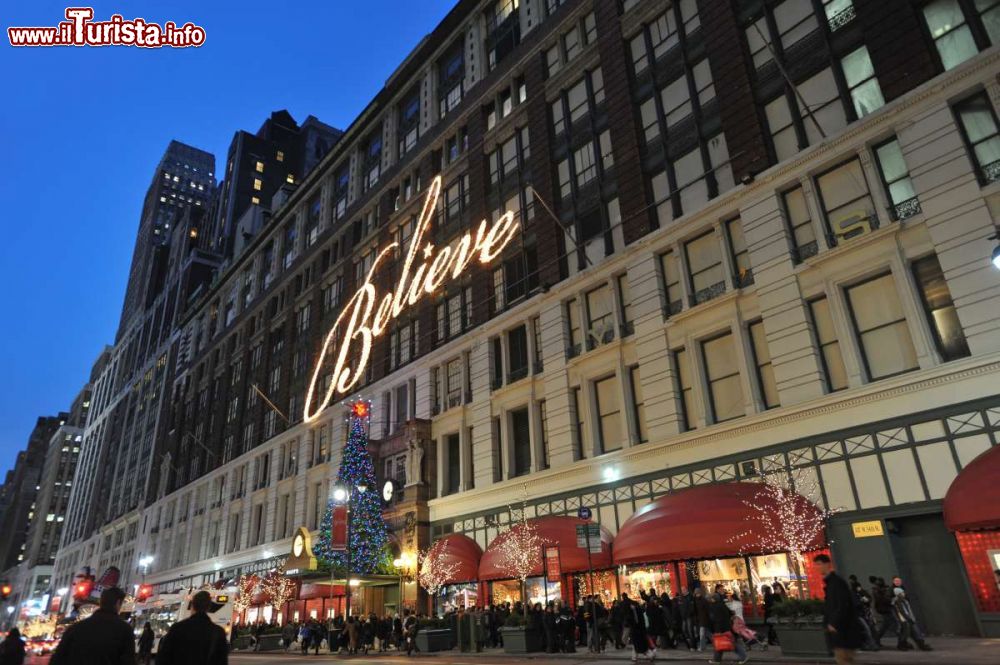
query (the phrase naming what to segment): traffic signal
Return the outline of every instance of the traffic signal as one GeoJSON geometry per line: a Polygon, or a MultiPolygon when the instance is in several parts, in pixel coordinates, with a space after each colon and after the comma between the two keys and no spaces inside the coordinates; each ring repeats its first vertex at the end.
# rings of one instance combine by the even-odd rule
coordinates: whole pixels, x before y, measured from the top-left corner
{"type": "Polygon", "coordinates": [[[152,594],[152,586],[147,584],[143,584],[139,586],[136,595],[136,600],[139,602],[143,602],[149,598],[152,594]]]}
{"type": "Polygon", "coordinates": [[[89,598],[93,585],[93,581],[85,577],[81,576],[73,587],[73,598],[77,601],[84,601],[89,598]]]}
{"type": "Polygon", "coordinates": [[[5,600],[9,597],[13,590],[12,586],[9,582],[3,581],[5,582],[0,583],[0,600],[5,600]]]}

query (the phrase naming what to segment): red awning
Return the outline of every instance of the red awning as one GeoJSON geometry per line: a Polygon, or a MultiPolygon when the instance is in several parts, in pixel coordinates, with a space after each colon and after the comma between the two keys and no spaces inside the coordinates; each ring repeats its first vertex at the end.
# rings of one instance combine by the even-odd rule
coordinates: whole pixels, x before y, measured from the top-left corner
{"type": "Polygon", "coordinates": [[[425,562],[431,561],[445,565],[454,566],[455,572],[445,580],[443,584],[455,584],[476,581],[478,577],[478,571],[480,560],[483,554],[482,548],[472,539],[462,534],[454,533],[443,537],[434,543],[427,555],[425,562]]]}
{"type": "MultiPolygon", "coordinates": [[[[624,523],[615,538],[614,564],[645,563],[719,557],[758,551],[764,528],[759,521],[759,513],[746,503],[765,508],[770,504],[777,515],[777,504],[760,483],[736,482],[693,487],[664,496],[645,506],[624,523]]],[[[810,501],[796,494],[796,511],[819,511],[810,501]]],[[[818,533],[808,550],[822,549],[826,544],[822,533],[818,533]]]]}
{"type": "Polygon", "coordinates": [[[951,531],[965,531],[1000,528],[1000,446],[995,446],[973,459],[955,478],[948,489],[943,506],[945,524],[951,531]]]}
{"type": "MultiPolygon", "coordinates": [[[[546,546],[558,545],[560,553],[560,568],[563,573],[586,571],[588,567],[587,549],[576,547],[576,526],[589,523],[578,518],[570,516],[547,516],[527,520],[537,528],[538,534],[546,546]]],[[[513,578],[510,572],[505,569],[500,560],[498,546],[509,532],[504,532],[494,539],[483,554],[479,567],[479,580],[483,581],[513,578]]],[[[594,570],[605,569],[612,567],[611,550],[612,535],[607,530],[601,527],[601,552],[591,554],[591,560],[594,570]]],[[[532,572],[533,576],[541,575],[543,570],[542,555],[540,550],[536,569],[532,572]]],[[[513,529],[523,528],[517,525],[513,529]]]]}

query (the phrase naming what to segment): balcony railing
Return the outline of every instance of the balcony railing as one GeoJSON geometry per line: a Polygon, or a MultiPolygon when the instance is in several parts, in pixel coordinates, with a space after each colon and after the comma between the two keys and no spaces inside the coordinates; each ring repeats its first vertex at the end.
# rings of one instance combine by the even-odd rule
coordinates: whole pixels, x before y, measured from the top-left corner
{"type": "Polygon", "coordinates": [[[747,268],[740,271],[732,277],[736,288],[744,288],[754,284],[754,277],[752,268],[747,268]]]}
{"type": "Polygon", "coordinates": [[[576,357],[580,355],[581,351],[581,344],[574,344],[566,348],[566,358],[571,359],[576,357]]]}
{"type": "Polygon", "coordinates": [[[852,4],[836,14],[828,18],[829,27],[831,32],[834,32],[843,27],[855,19],[856,13],[852,4]]]}
{"type": "Polygon", "coordinates": [[[692,307],[708,301],[717,297],[725,293],[726,287],[725,282],[719,282],[708,287],[702,289],[690,296],[690,304],[692,307]]]}
{"type": "Polygon", "coordinates": [[[982,167],[983,174],[986,185],[994,182],[1000,180],[1000,160],[996,160],[982,167]]]}
{"type": "Polygon", "coordinates": [[[818,254],[818,245],[817,241],[813,240],[793,249],[793,253],[797,262],[801,262],[809,258],[818,254]]]}
{"type": "Polygon", "coordinates": [[[512,369],[508,374],[508,383],[512,383],[523,379],[528,376],[528,366],[524,364],[524,366],[512,369]]]}
{"type": "Polygon", "coordinates": [[[922,212],[920,203],[918,197],[914,197],[900,202],[892,206],[891,210],[893,218],[898,221],[907,219],[922,212]]]}

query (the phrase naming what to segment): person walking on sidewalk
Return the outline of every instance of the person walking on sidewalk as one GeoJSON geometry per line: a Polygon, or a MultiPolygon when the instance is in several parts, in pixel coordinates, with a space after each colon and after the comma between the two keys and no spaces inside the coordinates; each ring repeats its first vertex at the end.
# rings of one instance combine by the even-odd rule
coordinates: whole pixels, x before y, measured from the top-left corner
{"type": "Polygon", "coordinates": [[[59,644],[49,660],[50,665],[135,665],[135,642],[132,628],[120,618],[119,613],[126,594],[118,587],[110,587],[102,590],[98,609],[88,618],[72,625],[64,632],[59,644]]]}
{"type": "Polygon", "coordinates": [[[214,603],[208,591],[199,591],[191,598],[190,607],[193,613],[190,617],[172,625],[165,636],[160,640],[156,661],[157,665],[228,665],[228,651],[224,629],[212,621],[208,614],[214,603]]]}
{"type": "Polygon", "coordinates": [[[144,625],[143,630],[138,641],[138,660],[141,665],[149,665],[152,658],[152,654],[155,638],[154,633],[148,620],[144,625]]]}
{"type": "Polygon", "coordinates": [[[851,592],[846,581],[834,571],[830,557],[825,554],[819,554],[812,559],[823,578],[825,598],[824,605],[824,619],[828,640],[834,652],[835,659],[838,665],[849,665],[855,663],[855,653],[862,643],[860,620],[851,592]]]}
{"type": "Polygon", "coordinates": [[[732,643],[734,653],[739,663],[743,664],[749,661],[742,637],[732,630],[734,614],[727,605],[720,593],[713,593],[708,604],[708,609],[713,645],[713,658],[708,662],[721,664],[724,652],[720,650],[716,642],[716,637],[728,636],[732,643]]]}
{"type": "Polygon", "coordinates": [[[703,588],[699,587],[694,590],[693,597],[694,617],[697,628],[698,640],[697,649],[699,652],[704,651],[711,638],[711,622],[709,614],[709,605],[708,601],[705,597],[703,588]]]}
{"type": "Polygon", "coordinates": [[[646,656],[651,663],[655,658],[655,648],[651,649],[646,624],[647,618],[643,607],[630,599],[626,594],[622,594],[622,603],[624,607],[626,625],[629,629],[630,638],[633,649],[631,660],[636,662],[640,655],[646,656]]]}
{"type": "Polygon", "coordinates": [[[19,628],[13,627],[0,645],[0,665],[23,665],[26,653],[24,641],[21,638],[19,628]]]}
{"type": "Polygon", "coordinates": [[[929,651],[933,649],[924,641],[924,636],[918,625],[911,605],[902,586],[895,586],[893,590],[894,595],[893,604],[894,615],[899,629],[898,650],[908,650],[913,648],[909,643],[908,638],[912,636],[919,649],[923,651],[929,651]]]}

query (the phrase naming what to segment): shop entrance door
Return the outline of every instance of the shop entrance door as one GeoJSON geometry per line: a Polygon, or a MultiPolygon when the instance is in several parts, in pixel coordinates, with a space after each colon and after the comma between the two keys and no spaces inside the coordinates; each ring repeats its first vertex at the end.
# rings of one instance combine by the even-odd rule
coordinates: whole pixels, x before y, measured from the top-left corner
{"type": "Polygon", "coordinates": [[[920,625],[930,634],[963,635],[977,636],[978,631],[971,600],[961,568],[960,556],[954,538],[946,529],[941,514],[893,518],[897,530],[891,537],[893,549],[903,582],[920,625]]]}

